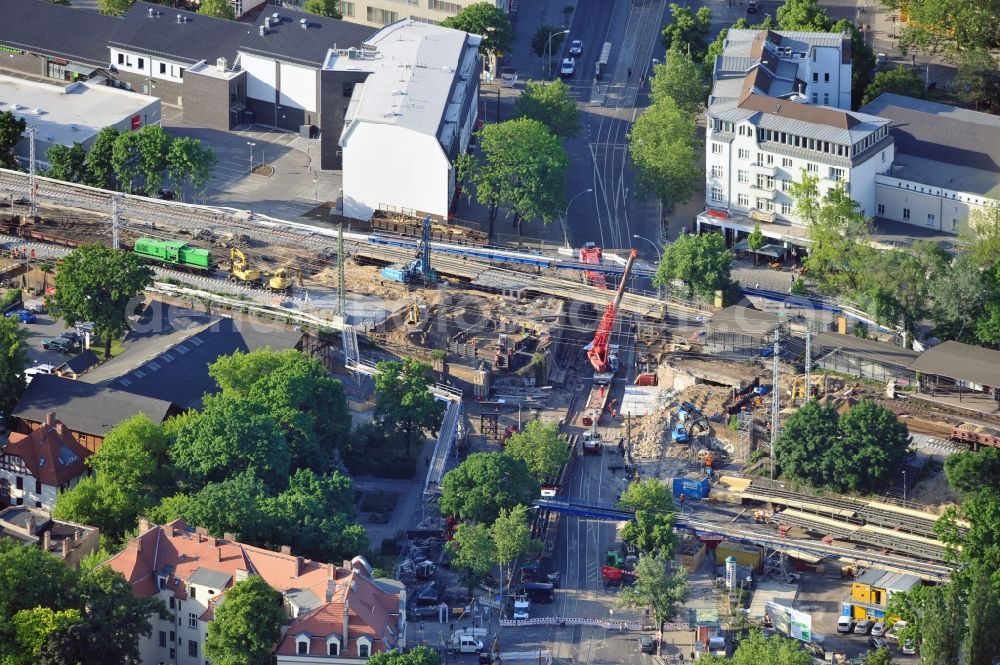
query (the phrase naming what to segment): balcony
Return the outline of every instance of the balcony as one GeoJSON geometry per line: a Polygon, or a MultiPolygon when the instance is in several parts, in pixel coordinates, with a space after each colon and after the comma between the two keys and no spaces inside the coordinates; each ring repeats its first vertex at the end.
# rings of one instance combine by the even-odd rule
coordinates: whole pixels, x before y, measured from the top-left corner
{"type": "Polygon", "coordinates": [[[754,196],[765,199],[770,201],[774,201],[777,195],[777,191],[773,187],[765,187],[755,184],[751,184],[750,187],[754,196]]]}
{"type": "Polygon", "coordinates": [[[750,164],[751,173],[767,175],[774,177],[777,173],[778,168],[776,164],[767,165],[754,162],[750,164]]]}

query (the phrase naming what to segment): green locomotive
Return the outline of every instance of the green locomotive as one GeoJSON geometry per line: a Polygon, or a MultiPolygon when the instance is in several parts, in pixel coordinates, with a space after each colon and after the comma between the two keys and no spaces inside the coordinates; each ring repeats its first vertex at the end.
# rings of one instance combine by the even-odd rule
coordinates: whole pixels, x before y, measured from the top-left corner
{"type": "Polygon", "coordinates": [[[153,262],[195,271],[210,271],[216,268],[211,251],[193,247],[181,241],[165,240],[159,240],[147,238],[138,238],[135,242],[133,252],[153,262]]]}

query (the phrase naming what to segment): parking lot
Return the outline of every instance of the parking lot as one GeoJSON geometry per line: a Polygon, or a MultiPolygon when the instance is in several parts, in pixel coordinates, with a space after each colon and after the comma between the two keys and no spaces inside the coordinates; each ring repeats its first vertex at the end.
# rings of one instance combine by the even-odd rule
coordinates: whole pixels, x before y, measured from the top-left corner
{"type": "MultiPolygon", "coordinates": [[[[61,320],[54,319],[50,314],[36,314],[36,322],[28,324],[21,323],[22,328],[26,331],[28,344],[29,367],[44,364],[48,364],[58,367],[64,363],[69,358],[79,353],[79,348],[70,355],[66,355],[54,350],[50,351],[43,348],[43,340],[56,337],[70,330],[61,320]]],[[[95,353],[100,355],[101,349],[96,349],[95,353]]]]}

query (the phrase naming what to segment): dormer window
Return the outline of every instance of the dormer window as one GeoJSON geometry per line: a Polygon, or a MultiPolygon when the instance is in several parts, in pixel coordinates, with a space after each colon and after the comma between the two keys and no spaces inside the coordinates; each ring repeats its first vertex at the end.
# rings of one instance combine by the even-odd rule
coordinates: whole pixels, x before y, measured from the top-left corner
{"type": "Polygon", "coordinates": [[[339,637],[331,635],[327,640],[327,656],[340,656],[340,641],[339,637]]]}
{"type": "Polygon", "coordinates": [[[309,655],[310,641],[307,636],[298,636],[296,639],[296,651],[297,655],[309,655]]]}
{"type": "Polygon", "coordinates": [[[371,654],[371,642],[369,638],[365,636],[358,639],[358,658],[369,658],[371,654]]]}

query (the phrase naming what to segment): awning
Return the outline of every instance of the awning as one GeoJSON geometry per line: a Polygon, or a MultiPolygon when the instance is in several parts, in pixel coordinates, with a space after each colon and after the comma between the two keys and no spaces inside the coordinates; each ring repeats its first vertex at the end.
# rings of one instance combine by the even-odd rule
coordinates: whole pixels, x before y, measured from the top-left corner
{"type": "Polygon", "coordinates": [[[786,248],[779,245],[771,244],[766,244],[756,253],[763,255],[781,259],[784,257],[787,252],[786,248]]]}
{"type": "Polygon", "coordinates": [[[71,72],[81,75],[89,77],[97,71],[97,68],[86,65],[83,65],[72,63],[65,66],[65,69],[71,72]]]}

